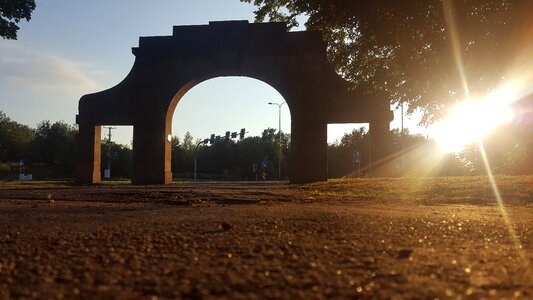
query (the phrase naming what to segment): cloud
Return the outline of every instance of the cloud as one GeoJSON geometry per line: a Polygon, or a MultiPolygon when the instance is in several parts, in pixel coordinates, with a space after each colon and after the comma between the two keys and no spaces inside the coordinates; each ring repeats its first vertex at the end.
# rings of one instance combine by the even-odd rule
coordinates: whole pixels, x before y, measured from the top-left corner
{"type": "Polygon", "coordinates": [[[87,75],[94,74],[95,70],[91,70],[91,66],[77,63],[68,59],[47,53],[31,49],[19,44],[5,43],[7,44],[0,44],[0,80],[22,87],[38,91],[72,92],[83,93],[98,90],[98,84],[87,75]]]}

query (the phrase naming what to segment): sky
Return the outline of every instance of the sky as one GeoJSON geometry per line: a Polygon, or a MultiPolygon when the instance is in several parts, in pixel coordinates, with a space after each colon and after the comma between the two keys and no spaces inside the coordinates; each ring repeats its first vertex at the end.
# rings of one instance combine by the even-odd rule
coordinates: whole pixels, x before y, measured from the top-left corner
{"type": "MultiPolygon", "coordinates": [[[[21,22],[17,41],[0,39],[0,109],[13,120],[34,127],[43,120],[58,121],[74,124],[78,102],[81,96],[110,88],[121,82],[133,66],[134,58],[130,48],[137,47],[139,36],[158,36],[171,35],[173,25],[198,25],[207,24],[211,21],[236,20],[254,21],[254,6],[237,0],[197,0],[193,1],[177,0],[144,1],[140,0],[104,0],[82,1],[60,0],[36,0],[37,6],[29,22],[21,22]]],[[[219,77],[202,82],[186,93],[176,108],[173,119],[173,134],[181,139],[188,130],[196,140],[207,138],[211,133],[222,135],[227,131],[238,131],[245,127],[248,136],[260,135],[264,128],[278,128],[278,107],[267,102],[283,103],[284,99],[276,90],[264,82],[244,77],[219,77]]],[[[343,134],[364,125],[358,124],[338,125],[328,125],[328,143],[340,140],[343,134]]],[[[132,126],[112,130],[113,141],[128,145],[132,143],[132,126]]],[[[290,134],[290,111],[284,104],[281,108],[281,130],[290,134]]],[[[425,133],[424,129],[416,127],[417,120],[405,120],[405,125],[414,133],[425,133]]],[[[396,110],[392,128],[398,128],[400,124],[399,110],[396,110]]],[[[108,132],[103,130],[102,137],[108,132]]],[[[297,30],[304,30],[303,26],[297,30]]]]}

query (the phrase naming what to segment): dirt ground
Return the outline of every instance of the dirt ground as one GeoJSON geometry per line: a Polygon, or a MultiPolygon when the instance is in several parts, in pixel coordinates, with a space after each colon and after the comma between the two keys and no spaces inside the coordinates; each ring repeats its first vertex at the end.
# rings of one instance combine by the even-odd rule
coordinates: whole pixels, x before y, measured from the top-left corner
{"type": "Polygon", "coordinates": [[[0,186],[0,299],[246,299],[533,299],[533,177],[501,180],[505,211],[499,208],[486,178],[469,179],[466,183],[439,179],[349,180],[307,185],[290,185],[283,183],[179,183],[169,186],[152,186],[108,185],[80,187],[66,185],[0,186]]]}

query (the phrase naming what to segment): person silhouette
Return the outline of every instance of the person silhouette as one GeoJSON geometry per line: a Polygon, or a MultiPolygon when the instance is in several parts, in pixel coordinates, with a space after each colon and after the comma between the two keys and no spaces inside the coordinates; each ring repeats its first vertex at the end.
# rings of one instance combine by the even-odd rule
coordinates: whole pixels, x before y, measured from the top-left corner
{"type": "Polygon", "coordinates": [[[265,181],[267,178],[267,174],[268,162],[268,158],[266,157],[261,161],[260,166],[260,176],[263,181],[265,181]]]}

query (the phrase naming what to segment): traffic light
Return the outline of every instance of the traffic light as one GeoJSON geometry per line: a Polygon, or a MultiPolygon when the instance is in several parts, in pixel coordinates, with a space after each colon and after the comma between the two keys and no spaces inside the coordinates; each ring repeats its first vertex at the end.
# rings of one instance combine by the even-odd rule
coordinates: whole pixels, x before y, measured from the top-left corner
{"type": "Polygon", "coordinates": [[[243,128],[240,130],[239,137],[241,140],[244,139],[245,133],[245,128],[243,128]]]}
{"type": "Polygon", "coordinates": [[[228,141],[229,141],[230,137],[230,133],[231,135],[230,131],[226,131],[225,136],[225,140],[228,141]]]}
{"type": "Polygon", "coordinates": [[[209,143],[210,139],[204,139],[202,143],[205,144],[209,143]]]}
{"type": "Polygon", "coordinates": [[[215,140],[215,134],[211,134],[209,141],[210,144],[214,144],[215,140]]]}
{"type": "Polygon", "coordinates": [[[231,134],[231,138],[234,139],[237,137],[237,132],[232,132],[231,134]]]}

